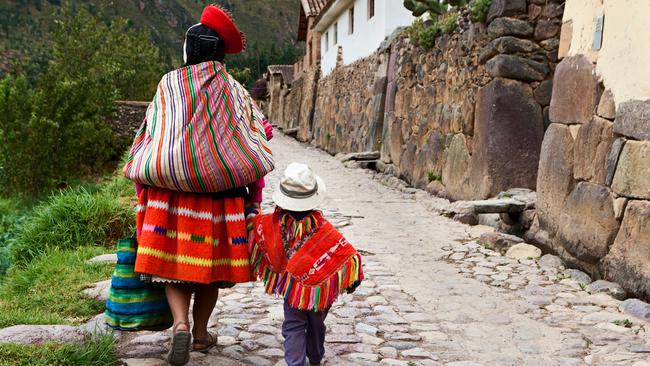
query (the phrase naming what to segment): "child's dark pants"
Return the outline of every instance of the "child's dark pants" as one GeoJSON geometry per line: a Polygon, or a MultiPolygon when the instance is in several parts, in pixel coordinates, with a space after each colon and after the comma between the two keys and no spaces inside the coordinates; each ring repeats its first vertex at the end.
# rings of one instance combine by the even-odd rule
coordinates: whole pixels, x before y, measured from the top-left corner
{"type": "Polygon", "coordinates": [[[285,348],[285,359],[288,366],[305,366],[307,357],[311,363],[317,364],[321,362],[325,352],[324,344],[326,328],[324,322],[329,310],[318,312],[297,310],[284,303],[284,322],[282,326],[282,333],[285,340],[284,344],[285,348]]]}

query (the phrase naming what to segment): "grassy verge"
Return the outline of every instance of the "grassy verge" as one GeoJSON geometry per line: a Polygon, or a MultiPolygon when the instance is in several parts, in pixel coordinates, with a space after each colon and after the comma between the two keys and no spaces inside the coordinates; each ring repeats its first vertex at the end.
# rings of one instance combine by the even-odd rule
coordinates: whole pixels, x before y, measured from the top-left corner
{"type": "Polygon", "coordinates": [[[2,278],[10,266],[11,263],[9,247],[9,243],[13,238],[17,229],[24,218],[25,213],[29,211],[34,204],[35,200],[21,197],[13,197],[9,198],[0,198],[0,279],[2,278]]]}
{"type": "Polygon", "coordinates": [[[19,324],[78,324],[103,311],[104,303],[91,300],[81,294],[82,290],[95,282],[109,278],[114,267],[110,265],[87,265],[85,261],[97,255],[107,252],[106,248],[90,247],[83,247],[76,250],[66,250],[52,249],[31,262],[24,267],[10,270],[0,291],[0,327],[4,327],[19,324]]]}
{"type": "Polygon", "coordinates": [[[102,192],[92,193],[85,189],[78,189],[65,191],[60,194],[53,196],[46,202],[35,207],[32,213],[22,224],[10,246],[14,266],[22,266],[39,257],[53,248],[66,249],[74,249],[86,246],[111,246],[118,239],[131,230],[134,221],[133,210],[129,206],[122,203],[119,198],[102,192]]]}
{"type": "Polygon", "coordinates": [[[90,341],[80,345],[74,344],[69,344],[61,345],[52,343],[43,345],[24,345],[0,344],[0,366],[12,366],[16,365],[31,366],[74,366],[78,365],[91,366],[110,366],[118,364],[118,360],[114,350],[114,339],[109,336],[90,341]]]}
{"type": "Polygon", "coordinates": [[[0,328],[18,324],[78,324],[103,311],[104,304],[87,298],[81,294],[82,290],[95,282],[110,278],[113,269],[111,265],[88,266],[85,262],[94,256],[114,251],[115,240],[132,234],[134,221],[133,198],[133,185],[117,173],[100,183],[56,194],[24,213],[21,220],[11,226],[11,237],[0,249],[0,265],[11,260],[9,269],[4,277],[0,274],[0,328]]]}

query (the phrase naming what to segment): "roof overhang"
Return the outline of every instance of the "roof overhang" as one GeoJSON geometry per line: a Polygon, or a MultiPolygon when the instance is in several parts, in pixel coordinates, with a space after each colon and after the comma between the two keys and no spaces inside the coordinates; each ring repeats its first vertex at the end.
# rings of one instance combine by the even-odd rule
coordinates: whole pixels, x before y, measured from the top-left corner
{"type": "Polygon", "coordinates": [[[308,20],[304,10],[303,6],[301,6],[300,9],[299,21],[297,39],[299,41],[306,41],[307,37],[308,29],[308,20]]]}
{"type": "Polygon", "coordinates": [[[354,3],[354,0],[330,0],[326,6],[323,9],[316,19],[313,26],[313,30],[320,33],[324,32],[339,16],[342,12],[349,8],[350,5],[354,3]]]}

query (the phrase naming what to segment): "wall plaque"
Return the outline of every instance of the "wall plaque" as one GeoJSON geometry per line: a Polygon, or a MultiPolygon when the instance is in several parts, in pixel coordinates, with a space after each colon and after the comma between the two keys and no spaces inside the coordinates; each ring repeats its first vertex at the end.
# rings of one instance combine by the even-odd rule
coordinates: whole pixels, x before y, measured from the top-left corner
{"type": "Polygon", "coordinates": [[[603,33],[604,21],[604,15],[601,15],[595,18],[594,36],[593,40],[592,49],[596,51],[600,50],[602,46],[603,33]]]}

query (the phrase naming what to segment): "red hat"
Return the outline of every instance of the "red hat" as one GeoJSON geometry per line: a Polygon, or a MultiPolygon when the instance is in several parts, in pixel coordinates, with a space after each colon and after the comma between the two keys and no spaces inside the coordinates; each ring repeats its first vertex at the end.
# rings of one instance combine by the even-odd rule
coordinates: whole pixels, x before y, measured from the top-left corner
{"type": "Polygon", "coordinates": [[[244,34],[239,31],[232,18],[230,13],[216,5],[208,5],[204,9],[200,19],[200,23],[205,25],[216,32],[221,37],[224,42],[225,48],[225,52],[229,54],[234,54],[242,52],[246,47],[246,40],[244,34]]]}

